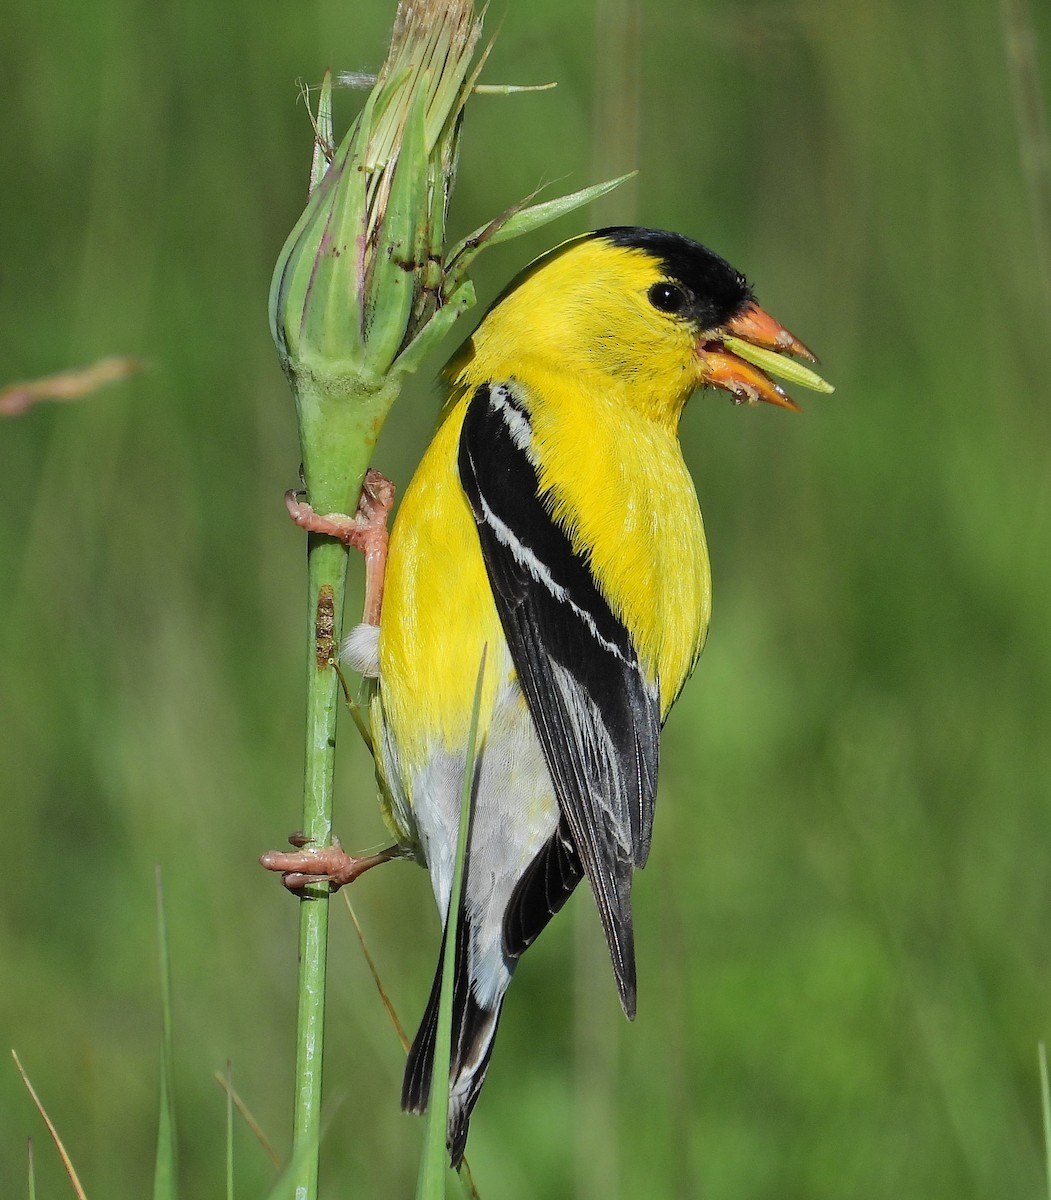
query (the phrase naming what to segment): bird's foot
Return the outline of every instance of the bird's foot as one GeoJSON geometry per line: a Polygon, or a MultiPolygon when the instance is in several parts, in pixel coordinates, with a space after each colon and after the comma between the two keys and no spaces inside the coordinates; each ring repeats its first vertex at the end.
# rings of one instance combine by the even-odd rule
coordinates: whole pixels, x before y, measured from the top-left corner
{"type": "Polygon", "coordinates": [[[395,492],[394,485],[376,469],[369,468],[364,479],[355,516],[338,513],[318,514],[302,497],[304,493],[291,490],[285,494],[286,508],[293,521],[307,531],[333,537],[364,553],[366,568],[366,590],[363,620],[365,624],[378,625],[381,611],[388,537],[387,520],[393,505],[395,492]]]}
{"type": "Polygon", "coordinates": [[[265,869],[281,873],[283,885],[289,890],[298,892],[308,885],[327,882],[333,892],[358,878],[361,874],[375,866],[400,856],[399,847],[393,846],[372,855],[356,858],[345,854],[337,837],[329,847],[310,846],[302,834],[293,834],[288,841],[297,848],[294,852],[269,851],[260,856],[260,863],[265,869]]]}
{"type": "Polygon", "coordinates": [[[369,468],[365,475],[356,513],[352,516],[340,513],[318,514],[303,498],[304,492],[293,489],[285,493],[286,508],[293,521],[306,531],[330,536],[343,542],[346,546],[356,548],[367,555],[377,541],[382,541],[384,548],[386,544],[386,522],[394,500],[394,485],[376,469],[369,468]]]}

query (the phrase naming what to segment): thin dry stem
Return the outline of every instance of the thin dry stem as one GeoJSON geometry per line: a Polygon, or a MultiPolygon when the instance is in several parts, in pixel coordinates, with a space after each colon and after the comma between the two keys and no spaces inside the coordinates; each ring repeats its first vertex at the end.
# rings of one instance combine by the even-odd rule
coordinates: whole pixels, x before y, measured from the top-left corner
{"type": "Polygon", "coordinates": [[[385,1009],[405,1052],[409,1051],[411,1042],[384,987],[375,962],[368,948],[362,929],[355,912],[348,893],[344,890],[342,895],[356,932],[364,957],[385,1009]]]}
{"type": "Polygon", "coordinates": [[[281,1171],[281,1161],[258,1121],[248,1108],[246,1104],[225,1074],[217,1070],[213,1074],[214,1079],[228,1096],[239,1113],[269,1158],[276,1170],[281,1171]]]}
{"type": "Polygon", "coordinates": [[[11,1053],[18,1071],[54,1142],[75,1192],[79,1200],[88,1200],[73,1164],[55,1127],[44,1107],[17,1055],[16,1051],[12,1048],[11,1053]]]}
{"type": "Polygon", "coordinates": [[[145,364],[137,360],[126,357],[107,357],[88,366],[71,369],[29,381],[15,383],[0,388],[0,416],[16,416],[42,401],[72,401],[77,400],[100,388],[140,372],[145,364]]]}

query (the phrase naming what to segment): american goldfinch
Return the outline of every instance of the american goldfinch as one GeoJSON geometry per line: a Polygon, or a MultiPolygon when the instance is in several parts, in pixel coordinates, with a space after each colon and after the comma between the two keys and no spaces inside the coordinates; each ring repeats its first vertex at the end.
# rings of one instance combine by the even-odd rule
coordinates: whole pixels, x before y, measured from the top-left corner
{"type": "MultiPolygon", "coordinates": [[[[715,253],[676,233],[615,226],[572,240],[533,263],[501,295],[446,370],[451,389],[442,423],[405,493],[389,539],[380,626],[360,625],[348,641],[353,665],[378,678],[370,712],[378,767],[389,800],[387,818],[402,849],[428,867],[439,912],[448,911],[473,694],[483,648],[488,648],[480,717],[475,792],[457,940],[448,1143],[454,1165],[462,1158],[470,1117],[485,1076],[506,990],[521,956],[585,877],[600,915],[624,1012],[635,1016],[636,982],[631,900],[632,874],[646,862],[651,842],[661,726],[704,646],[712,596],[702,517],[676,434],[684,406],[694,389],[709,385],[729,391],[736,403],[762,400],[794,409],[791,399],[748,357],[778,365],[785,354],[814,359],[806,347],[758,306],[744,277],[715,253]]],[[[401,1097],[406,1110],[423,1111],[430,1090],[442,959],[409,1057],[401,1097]]],[[[810,373],[784,358],[797,379],[810,373]]]]}

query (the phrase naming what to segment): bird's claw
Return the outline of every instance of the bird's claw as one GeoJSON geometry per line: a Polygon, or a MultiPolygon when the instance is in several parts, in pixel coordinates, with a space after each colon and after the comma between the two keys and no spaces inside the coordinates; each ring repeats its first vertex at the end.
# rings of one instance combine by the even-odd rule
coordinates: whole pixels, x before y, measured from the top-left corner
{"type": "Polygon", "coordinates": [[[304,493],[293,489],[285,493],[286,508],[293,521],[306,531],[333,537],[364,554],[366,568],[366,581],[363,623],[378,626],[380,619],[388,538],[387,520],[394,503],[395,486],[377,470],[369,468],[365,475],[355,516],[348,516],[340,513],[318,514],[303,497],[304,493]]]}
{"type": "Polygon", "coordinates": [[[300,848],[292,852],[269,851],[260,856],[260,863],[265,869],[281,873],[283,885],[290,891],[299,892],[307,886],[327,882],[333,892],[354,880],[371,868],[398,856],[398,847],[391,847],[372,855],[356,858],[345,854],[337,837],[329,847],[307,846],[301,834],[293,834],[289,841],[300,848]]]}
{"type": "Polygon", "coordinates": [[[286,508],[292,520],[303,529],[335,538],[367,555],[379,548],[385,551],[387,538],[386,523],[394,501],[394,485],[376,469],[369,468],[364,478],[356,513],[352,516],[340,513],[318,514],[304,498],[304,492],[291,488],[285,495],[286,508]]]}

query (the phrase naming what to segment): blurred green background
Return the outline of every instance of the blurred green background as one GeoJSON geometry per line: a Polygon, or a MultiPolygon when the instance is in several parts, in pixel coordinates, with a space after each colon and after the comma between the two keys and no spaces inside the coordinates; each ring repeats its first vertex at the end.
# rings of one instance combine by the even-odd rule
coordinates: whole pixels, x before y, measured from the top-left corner
{"type": "MultiPolygon", "coordinates": [[[[1051,1032],[1051,460],[1048,159],[1044,105],[1051,89],[1051,8],[976,0],[748,1],[534,0],[495,8],[488,82],[560,82],[555,92],[471,101],[452,226],[460,235],[547,180],[566,190],[637,165],[641,176],[594,211],[485,257],[477,279],[483,303],[535,252],[590,225],[620,220],[678,229],[710,244],[749,274],[765,306],[819,351],[836,396],[803,397],[805,415],[733,409],[721,394],[696,397],[682,426],[709,533],[717,593],[710,644],[666,731],[654,852],[637,885],[641,1003],[634,1027],[621,1018],[591,901],[580,893],[518,972],[468,1150],[483,1198],[1033,1198],[1044,1192],[1036,1043],[1051,1032]]],[[[304,545],[281,506],[299,466],[292,406],[265,323],[269,272],[304,199],[311,131],[294,82],[335,69],[376,69],[384,54],[394,0],[298,4],[228,0],[13,0],[0,39],[0,384],[124,353],[148,360],[147,373],[71,405],[43,405],[0,425],[0,787],[7,851],[0,905],[0,1044],[17,1049],[69,1146],[90,1196],[122,1200],[148,1191],[155,1137],[159,1016],[153,876],[163,868],[171,930],[183,1195],[221,1194],[224,1099],[211,1074],[231,1059],[235,1083],[283,1154],[287,1153],[293,1049],[296,905],[254,861],[298,825],[302,741],[304,545]]],[[[422,1127],[397,1109],[401,1056],[340,903],[334,911],[328,1077],[332,1122],[322,1179],[327,1197],[411,1195],[422,1127]]],[[[424,872],[396,863],[356,884],[352,896],[395,1005],[414,1028],[430,984],[439,933],[424,872]]],[[[12,1066],[0,1064],[0,1193],[23,1195],[27,1134],[36,1145],[40,1195],[67,1195],[60,1168],[12,1066]]],[[[394,409],[376,464],[404,484],[430,433],[438,401],[434,362],[394,409]]],[[[336,822],[345,842],[361,850],[383,841],[367,760],[345,721],[336,822]]],[[[237,1126],[239,1196],[263,1196],[273,1173],[250,1133],[237,1126]]]]}

